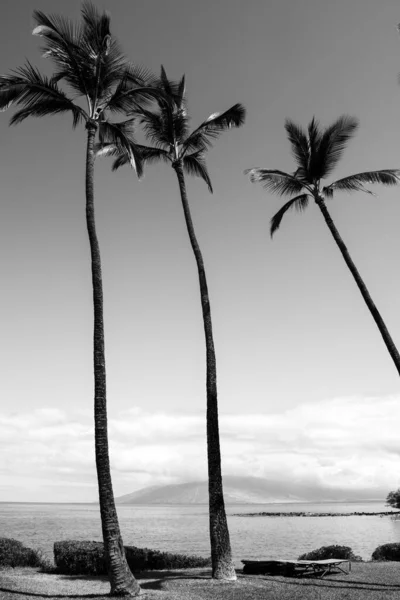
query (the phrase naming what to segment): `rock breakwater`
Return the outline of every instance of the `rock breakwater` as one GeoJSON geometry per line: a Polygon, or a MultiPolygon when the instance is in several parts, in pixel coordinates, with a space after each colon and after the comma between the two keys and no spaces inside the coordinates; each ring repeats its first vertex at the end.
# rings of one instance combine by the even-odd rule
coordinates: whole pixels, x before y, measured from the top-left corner
{"type": "Polygon", "coordinates": [[[391,516],[400,517],[400,512],[389,511],[383,512],[348,512],[344,513],[330,512],[306,512],[302,511],[300,512],[270,512],[248,513],[237,513],[231,516],[250,517],[338,517],[361,516],[391,516]]]}

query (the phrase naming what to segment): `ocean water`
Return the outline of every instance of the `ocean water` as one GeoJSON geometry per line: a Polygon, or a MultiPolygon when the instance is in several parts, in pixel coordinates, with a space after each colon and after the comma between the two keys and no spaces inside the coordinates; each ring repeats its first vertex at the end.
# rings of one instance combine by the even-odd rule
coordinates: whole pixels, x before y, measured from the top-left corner
{"type": "MultiPolygon", "coordinates": [[[[378,545],[390,542],[400,542],[400,521],[387,516],[305,517],[241,517],[233,514],[244,512],[291,512],[295,511],[320,512],[380,512],[389,510],[382,502],[358,503],[310,503],[247,505],[227,505],[228,521],[234,558],[237,567],[241,566],[241,559],[278,558],[295,559],[302,553],[330,544],[348,545],[365,560],[370,559],[373,551],[378,545]]],[[[191,505],[174,506],[117,506],[124,544],[188,554],[209,555],[208,514],[207,505],[191,505]]],[[[71,539],[102,541],[98,504],[48,504],[0,503],[0,537],[10,537],[18,540],[33,548],[39,548],[52,557],[54,541],[71,539]]]]}

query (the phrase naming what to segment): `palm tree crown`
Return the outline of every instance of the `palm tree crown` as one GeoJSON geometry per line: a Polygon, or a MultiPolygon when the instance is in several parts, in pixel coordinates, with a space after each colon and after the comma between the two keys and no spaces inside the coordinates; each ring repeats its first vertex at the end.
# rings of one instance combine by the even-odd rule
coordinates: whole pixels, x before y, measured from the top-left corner
{"type": "Polygon", "coordinates": [[[126,60],[116,40],[110,33],[110,16],[106,13],[101,13],[88,1],[82,6],[82,23],[76,24],[59,15],[46,15],[40,11],[34,11],[35,27],[33,34],[41,37],[43,41],[43,57],[48,58],[54,63],[55,71],[50,78],[43,75],[28,62],[22,67],[15,69],[12,74],[0,76],[0,110],[6,110],[12,103],[20,107],[11,118],[10,124],[17,124],[29,117],[39,117],[68,112],[72,114],[74,128],[81,122],[94,126],[98,131],[100,141],[112,142],[127,151],[130,163],[141,175],[141,162],[134,143],[132,118],[115,124],[108,119],[115,113],[124,113],[136,106],[138,102],[145,102],[157,92],[150,87],[155,78],[147,71],[133,65],[126,60]],[[66,91],[59,86],[63,82],[66,91]]]}
{"type": "MultiPolygon", "coordinates": [[[[169,80],[163,67],[161,67],[161,75],[158,82],[158,88],[162,93],[157,102],[157,110],[153,111],[137,106],[132,112],[132,118],[137,119],[143,127],[147,138],[153,146],[138,146],[142,161],[147,164],[162,160],[173,165],[178,162],[182,163],[183,169],[187,174],[201,177],[207,184],[209,191],[213,191],[205,160],[205,153],[219,135],[228,128],[243,125],[245,117],[245,108],[240,104],[236,104],[223,113],[215,113],[210,116],[194,130],[190,133],[185,90],[185,76],[176,84],[169,80]]],[[[112,155],[117,157],[113,165],[113,170],[117,169],[129,161],[129,153],[112,143],[103,143],[98,149],[98,153],[112,155]]]]}
{"type": "Polygon", "coordinates": [[[299,126],[290,120],[286,120],[285,127],[294,157],[297,164],[296,170],[291,174],[277,170],[270,170],[258,168],[247,169],[245,173],[250,175],[251,182],[261,182],[266,189],[281,196],[294,196],[275,214],[271,220],[270,232],[272,236],[279,227],[283,217],[288,210],[292,208],[302,211],[308,206],[309,199],[313,198],[317,203],[322,200],[332,198],[337,191],[353,192],[360,191],[372,194],[364,185],[378,183],[385,185],[397,185],[400,181],[400,170],[390,169],[358,173],[338,180],[326,186],[321,186],[321,181],[325,179],[331,174],[341,158],[348,142],[356,133],[358,126],[357,119],[347,116],[342,116],[323,131],[314,117],[309,124],[307,131],[302,130],[299,126]]]}
{"type": "Polygon", "coordinates": [[[364,186],[367,184],[380,183],[384,185],[395,185],[400,183],[400,170],[383,170],[358,173],[338,180],[326,186],[321,187],[321,181],[330,175],[341,158],[347,143],[356,132],[359,123],[356,119],[348,116],[342,116],[330,126],[322,131],[317,121],[313,118],[306,133],[291,120],[286,121],[285,126],[297,166],[296,170],[292,175],[281,171],[255,168],[245,171],[253,182],[261,182],[267,190],[282,196],[293,196],[271,219],[270,231],[272,236],[279,227],[285,213],[293,207],[300,211],[306,209],[310,198],[314,199],[329,229],[380,332],[384,342],[400,376],[400,355],[383,319],[351,257],[347,248],[328,211],[325,200],[333,197],[336,191],[345,191],[350,192],[359,191],[373,193],[364,186]]]}

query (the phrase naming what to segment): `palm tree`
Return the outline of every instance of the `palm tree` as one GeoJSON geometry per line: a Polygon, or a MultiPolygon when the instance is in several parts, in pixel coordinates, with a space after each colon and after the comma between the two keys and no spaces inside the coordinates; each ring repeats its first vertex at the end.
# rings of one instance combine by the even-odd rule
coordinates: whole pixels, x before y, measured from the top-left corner
{"type": "Polygon", "coordinates": [[[12,74],[0,77],[0,109],[4,110],[13,103],[20,107],[11,119],[11,124],[17,124],[29,117],[39,117],[68,112],[72,113],[73,127],[84,122],[87,133],[86,172],[86,219],[90,245],[94,312],[94,389],[95,450],[98,481],[100,509],[105,552],[113,595],[137,596],[141,589],[129,569],[125,556],[114,499],[110,469],[107,426],[106,377],[104,340],[102,276],[99,245],[96,233],[94,209],[94,142],[97,134],[100,141],[113,142],[120,150],[125,149],[130,163],[141,174],[141,162],[132,135],[133,131],[132,118],[116,123],[109,120],[109,114],[124,113],[140,102],[154,96],[155,92],[145,86],[150,77],[146,71],[136,68],[126,61],[115,39],[110,35],[110,17],[106,12],[100,13],[91,3],[84,3],[82,10],[82,22],[77,25],[62,17],[55,15],[47,16],[38,10],[33,13],[36,24],[33,34],[42,37],[44,56],[50,58],[55,65],[55,71],[51,79],[45,76],[29,63],[15,70],[12,74]],[[59,86],[63,81],[69,94],[59,86]],[[81,98],[84,102],[85,108],[77,103],[81,98]]]}
{"type": "Polygon", "coordinates": [[[398,184],[400,180],[400,170],[387,169],[383,170],[364,172],[348,176],[323,187],[321,181],[329,176],[341,158],[348,142],[358,129],[358,120],[348,116],[341,116],[338,120],[322,131],[318,122],[313,118],[306,132],[290,120],[286,120],[285,127],[297,167],[293,174],[277,170],[269,170],[258,168],[247,169],[245,173],[250,175],[250,181],[262,183],[265,189],[281,196],[293,196],[271,219],[270,228],[271,238],[279,227],[286,212],[292,208],[302,211],[308,206],[309,200],[313,199],[321,211],[327,225],[377,325],[398,372],[400,375],[400,356],[387,328],[338,231],[327,209],[326,202],[338,191],[373,193],[364,186],[377,183],[389,186],[398,184]]]}
{"type": "MultiPolygon", "coordinates": [[[[236,104],[225,112],[212,114],[196,129],[190,133],[185,94],[185,80],[184,76],[177,85],[169,80],[162,66],[159,86],[164,95],[158,102],[158,110],[154,111],[138,108],[134,113],[143,126],[147,138],[154,146],[140,146],[143,163],[162,161],[169,163],[176,172],[187,230],[197,266],[206,346],[207,430],[210,535],[212,562],[212,574],[214,578],[228,580],[236,579],[231,553],[231,549],[224,502],[222,481],[218,415],[216,365],[209,296],[203,257],[195,233],[188,201],[184,174],[195,175],[203,178],[212,194],[212,186],[205,162],[205,153],[215,139],[228,128],[243,125],[246,111],[240,104],[236,104]]],[[[110,144],[104,144],[100,152],[116,156],[113,166],[114,170],[129,162],[129,154],[110,144]]]]}

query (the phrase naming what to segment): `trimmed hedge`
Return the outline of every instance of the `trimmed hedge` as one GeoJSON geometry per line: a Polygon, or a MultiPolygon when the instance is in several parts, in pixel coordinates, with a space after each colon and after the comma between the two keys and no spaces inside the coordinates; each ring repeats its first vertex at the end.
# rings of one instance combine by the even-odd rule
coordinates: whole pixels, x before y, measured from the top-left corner
{"type": "Polygon", "coordinates": [[[372,555],[372,561],[400,561],[400,543],[388,543],[377,547],[374,551],[372,555]]]}
{"type": "Polygon", "coordinates": [[[361,557],[354,554],[351,548],[347,546],[333,545],[325,546],[307,553],[303,554],[298,557],[298,560],[321,560],[333,558],[356,561],[362,561],[361,557]]]}
{"type": "Polygon", "coordinates": [[[25,546],[20,542],[16,540],[8,538],[0,538],[0,566],[15,567],[40,567],[43,563],[43,557],[41,553],[25,546]]]}
{"type": "MultiPolygon", "coordinates": [[[[54,556],[57,572],[65,574],[100,575],[107,574],[106,563],[104,554],[103,543],[99,542],[80,541],[68,540],[54,543],[54,556]]],[[[158,551],[145,548],[139,548],[132,546],[124,546],[127,562],[132,572],[148,570],[179,569],[211,566],[211,559],[195,556],[189,556],[158,551]]]]}

